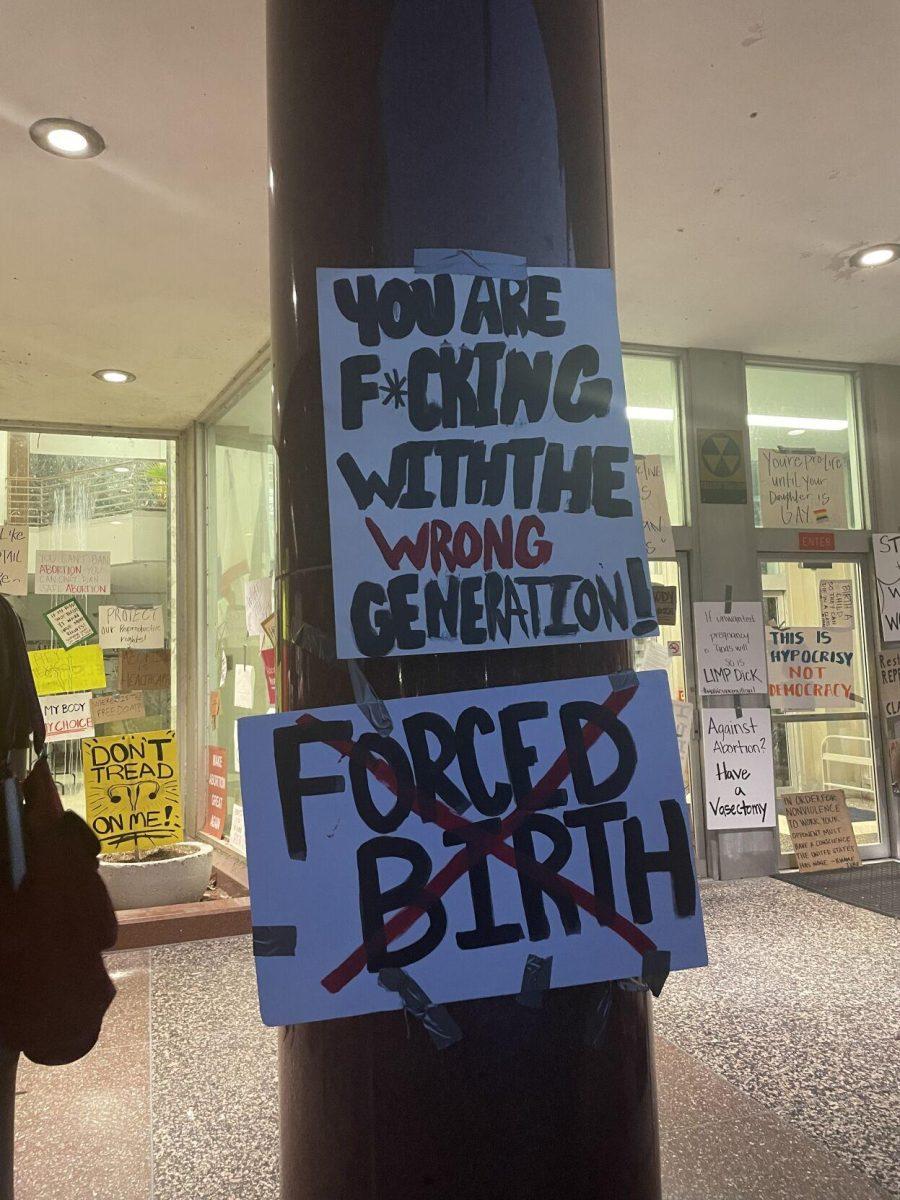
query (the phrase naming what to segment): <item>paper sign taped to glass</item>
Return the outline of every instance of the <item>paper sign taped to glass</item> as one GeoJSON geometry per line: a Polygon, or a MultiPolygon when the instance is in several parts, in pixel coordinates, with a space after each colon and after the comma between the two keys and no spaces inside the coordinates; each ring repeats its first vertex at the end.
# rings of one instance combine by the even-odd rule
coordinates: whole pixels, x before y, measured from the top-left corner
{"type": "Polygon", "coordinates": [[[641,975],[644,962],[667,955],[672,970],[706,965],[706,949],[676,735],[665,672],[626,674],[387,701],[394,733],[380,737],[355,705],[240,719],[238,723],[257,976],[263,1021],[275,1025],[343,1017],[397,1008],[397,996],[378,985],[379,971],[396,967],[406,970],[434,1003],[519,993],[527,955],[553,956],[553,988],[641,975]]]}
{"type": "Polygon", "coordinates": [[[390,269],[375,270],[318,269],[317,276],[337,649],[341,659],[624,639],[656,632],[637,480],[628,426],[613,278],[608,270],[530,268],[521,279],[390,269]]]}

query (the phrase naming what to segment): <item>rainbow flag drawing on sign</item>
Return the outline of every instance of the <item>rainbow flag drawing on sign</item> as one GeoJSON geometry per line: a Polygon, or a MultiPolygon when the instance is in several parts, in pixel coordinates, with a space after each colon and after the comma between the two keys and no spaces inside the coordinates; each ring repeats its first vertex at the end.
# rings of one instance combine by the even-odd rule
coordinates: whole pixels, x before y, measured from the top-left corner
{"type": "Polygon", "coordinates": [[[828,519],[827,509],[824,506],[813,510],[814,518],[815,516],[816,523],[825,523],[828,519]]]}

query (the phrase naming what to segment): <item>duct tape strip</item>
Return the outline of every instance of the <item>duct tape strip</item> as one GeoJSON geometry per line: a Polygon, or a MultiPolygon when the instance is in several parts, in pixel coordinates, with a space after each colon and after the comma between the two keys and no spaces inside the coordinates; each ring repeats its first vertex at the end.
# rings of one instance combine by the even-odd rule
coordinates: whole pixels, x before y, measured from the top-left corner
{"type": "Polygon", "coordinates": [[[521,990],[516,998],[518,1003],[525,1007],[537,1009],[542,1006],[544,994],[549,988],[553,961],[552,956],[542,957],[530,953],[525,960],[521,990]]]}
{"type": "Polygon", "coordinates": [[[639,678],[636,672],[632,668],[610,675],[609,679],[612,691],[615,692],[631,688],[637,688],[639,685],[639,678]]]}
{"type": "Polygon", "coordinates": [[[659,997],[663,987],[669,975],[671,967],[671,951],[655,949],[644,952],[642,959],[642,982],[646,984],[655,997],[659,997]]]}
{"type": "Polygon", "coordinates": [[[445,1007],[441,1005],[433,1005],[427,995],[406,972],[398,968],[385,968],[378,972],[378,984],[386,990],[398,994],[403,1008],[422,1023],[436,1047],[441,1050],[453,1045],[461,1040],[462,1032],[445,1007]]]}
{"type": "Polygon", "coordinates": [[[612,1004],[612,985],[609,981],[598,985],[598,1002],[594,1011],[590,1016],[585,1029],[584,1040],[587,1045],[594,1048],[599,1047],[603,1040],[608,1026],[612,1004]]]}
{"type": "Polygon", "coordinates": [[[292,957],[296,954],[297,934],[297,927],[292,925],[253,925],[252,930],[252,937],[253,953],[255,957],[292,957]]]}
{"type": "Polygon", "coordinates": [[[854,703],[863,704],[865,703],[864,697],[861,696],[856,693],[851,691],[849,694],[849,697],[854,703]]]}
{"type": "Polygon", "coordinates": [[[741,719],[743,715],[743,712],[741,704],[741,696],[737,694],[733,696],[735,714],[737,719],[741,719]]]}
{"type": "MultiPolygon", "coordinates": [[[[386,706],[373,690],[356,660],[346,660],[345,665],[348,671],[355,702],[374,729],[383,737],[393,731],[393,721],[386,706]]],[[[312,654],[323,662],[336,665],[338,661],[334,639],[309,623],[303,622],[293,640],[304,651],[312,654]]]]}
{"type": "Polygon", "coordinates": [[[733,590],[731,584],[726,584],[724,592],[724,611],[726,614],[730,614],[732,610],[732,598],[733,590]]]}
{"type": "Polygon", "coordinates": [[[413,263],[415,272],[432,274],[443,273],[500,278],[525,281],[527,277],[527,261],[523,256],[491,251],[444,248],[415,249],[413,263]]]}

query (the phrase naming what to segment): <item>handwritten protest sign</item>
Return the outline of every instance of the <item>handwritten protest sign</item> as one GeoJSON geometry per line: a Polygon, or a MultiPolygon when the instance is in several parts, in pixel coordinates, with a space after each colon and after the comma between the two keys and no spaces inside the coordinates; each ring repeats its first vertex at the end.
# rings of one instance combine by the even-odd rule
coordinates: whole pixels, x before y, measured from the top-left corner
{"type": "Polygon", "coordinates": [[[853,585],[851,580],[824,578],[819,581],[819,600],[822,626],[826,628],[853,628],[855,624],[853,593],[853,585]]]}
{"type": "Polygon", "coordinates": [[[673,585],[665,585],[653,583],[652,589],[658,622],[660,626],[675,626],[677,621],[677,588],[673,585]]]}
{"type": "Polygon", "coordinates": [[[783,794],[781,797],[799,870],[803,872],[838,868],[859,865],[860,857],[844,792],[839,790],[783,794]]]}
{"type": "Polygon", "coordinates": [[[320,269],[317,274],[337,646],[341,659],[630,638],[656,631],[625,400],[613,280],[609,270],[566,269],[528,271],[522,280],[464,275],[418,273],[410,269],[320,269]]]}
{"type": "Polygon", "coordinates": [[[847,528],[847,519],[845,491],[846,461],[842,454],[810,452],[788,452],[760,449],[758,460],[760,507],[763,527],[806,527],[847,528]]]}
{"type": "Polygon", "coordinates": [[[884,651],[879,653],[879,691],[882,713],[887,719],[892,720],[900,717],[900,650],[884,651]]]}
{"type": "Polygon", "coordinates": [[[762,606],[755,602],[734,602],[726,612],[726,604],[703,601],[694,603],[694,612],[699,695],[704,696],[755,694],[767,691],[766,660],[762,606]]]}
{"type": "Polygon", "coordinates": [[[99,643],[103,649],[115,649],[127,647],[138,649],[162,649],[164,644],[163,610],[161,606],[135,607],[99,606],[99,643]]]}
{"type": "Polygon", "coordinates": [[[117,721],[141,718],[145,717],[145,705],[143,693],[138,691],[121,694],[114,693],[94,696],[91,703],[92,714],[95,725],[117,721]]]}
{"type": "Polygon", "coordinates": [[[46,737],[48,742],[85,738],[94,734],[91,706],[92,697],[90,693],[45,696],[40,699],[46,730],[46,737]]]}
{"type": "Polygon", "coordinates": [[[98,645],[93,644],[64,649],[60,648],[30,651],[28,655],[38,695],[42,696],[63,693],[102,690],[107,686],[102,650],[98,645]]]}
{"type": "Polygon", "coordinates": [[[767,642],[769,693],[772,706],[783,710],[829,707],[848,708],[854,705],[854,635],[851,629],[804,627],[770,628],[766,630],[767,642]]]}
{"type": "Polygon", "coordinates": [[[876,579],[878,588],[879,607],[881,622],[882,641],[886,643],[900,640],[900,534],[873,534],[872,539],[876,579]]]}
{"type": "Polygon", "coordinates": [[[662,463],[659,455],[635,456],[635,465],[641,506],[645,543],[649,559],[670,559],[675,557],[675,547],[666,494],[662,463]]]}
{"type": "Polygon", "coordinates": [[[690,702],[676,701],[672,702],[674,720],[680,755],[683,774],[687,777],[689,766],[690,745],[694,726],[694,706],[690,702]]]}
{"type": "Polygon", "coordinates": [[[254,706],[254,696],[255,668],[249,664],[237,664],[235,668],[234,689],[234,707],[246,710],[252,710],[254,706]]]}
{"type": "Polygon", "coordinates": [[[245,620],[248,636],[257,636],[264,632],[263,627],[263,621],[273,613],[274,605],[274,582],[272,576],[244,581],[245,620]]]}
{"type": "Polygon", "coordinates": [[[149,849],[183,840],[183,823],[176,738],[172,729],[151,732],[88,738],[82,744],[87,820],[105,851],[118,852],[149,849]]]}
{"type": "Polygon", "coordinates": [[[96,630],[77,600],[71,599],[45,613],[45,619],[67,649],[84,642],[93,636],[96,630]]]}
{"type": "Polygon", "coordinates": [[[669,957],[673,969],[704,965],[706,956],[679,757],[665,673],[654,672],[623,678],[577,679],[386,701],[394,726],[390,737],[375,734],[357,705],[241,719],[238,723],[262,1019],[273,1026],[397,1008],[397,997],[378,984],[379,971],[393,966],[408,970],[434,1003],[517,993],[528,952],[553,957],[551,987],[640,975],[644,965],[669,957]]]}
{"type": "Polygon", "coordinates": [[[36,556],[35,579],[35,593],[55,595],[109,595],[111,590],[110,553],[105,551],[38,550],[36,556]]]}
{"type": "Polygon", "coordinates": [[[743,708],[740,717],[734,709],[705,709],[702,713],[705,800],[707,829],[712,831],[774,826],[776,821],[770,712],[766,707],[743,708]]]}
{"type": "Polygon", "coordinates": [[[206,817],[202,832],[220,839],[224,836],[227,813],[227,748],[211,745],[207,749],[207,804],[206,817]]]}
{"type": "Polygon", "coordinates": [[[119,672],[118,683],[120,691],[147,690],[167,690],[170,686],[170,652],[166,650],[122,650],[119,655],[119,672]]]}
{"type": "Polygon", "coordinates": [[[7,595],[24,596],[28,594],[28,538],[29,530],[27,525],[9,524],[0,524],[0,592],[7,595]]]}

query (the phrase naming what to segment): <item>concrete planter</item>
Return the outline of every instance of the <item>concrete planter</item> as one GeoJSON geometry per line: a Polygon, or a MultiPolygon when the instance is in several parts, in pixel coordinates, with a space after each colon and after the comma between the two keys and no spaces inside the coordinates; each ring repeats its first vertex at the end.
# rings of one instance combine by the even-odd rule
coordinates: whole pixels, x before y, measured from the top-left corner
{"type": "Polygon", "coordinates": [[[113,906],[117,910],[151,907],[194,902],[200,900],[209,882],[212,868],[212,847],[206,843],[186,842],[161,848],[139,862],[126,860],[123,856],[100,856],[99,871],[109,893],[113,906]]]}

